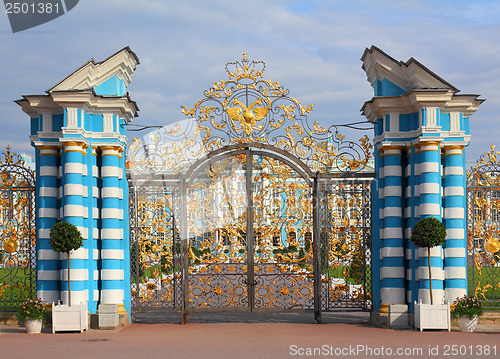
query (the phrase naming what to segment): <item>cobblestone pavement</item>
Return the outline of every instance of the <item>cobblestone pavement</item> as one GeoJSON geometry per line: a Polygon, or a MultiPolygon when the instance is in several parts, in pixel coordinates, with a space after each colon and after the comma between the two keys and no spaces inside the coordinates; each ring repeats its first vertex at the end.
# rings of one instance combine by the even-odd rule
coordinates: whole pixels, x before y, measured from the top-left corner
{"type": "Polygon", "coordinates": [[[421,332],[414,330],[395,330],[374,327],[369,324],[367,313],[354,313],[324,314],[325,324],[315,324],[311,313],[280,314],[220,313],[220,314],[191,314],[191,323],[183,325],[168,323],[172,318],[149,314],[136,319],[139,321],[117,330],[108,331],[92,330],[82,333],[50,333],[50,327],[41,334],[29,335],[19,326],[0,326],[0,358],[36,358],[83,358],[87,359],[110,358],[304,358],[311,357],[332,358],[500,358],[500,327],[491,325],[480,325],[476,333],[460,333],[456,328],[451,332],[436,330],[428,330],[421,332]]]}

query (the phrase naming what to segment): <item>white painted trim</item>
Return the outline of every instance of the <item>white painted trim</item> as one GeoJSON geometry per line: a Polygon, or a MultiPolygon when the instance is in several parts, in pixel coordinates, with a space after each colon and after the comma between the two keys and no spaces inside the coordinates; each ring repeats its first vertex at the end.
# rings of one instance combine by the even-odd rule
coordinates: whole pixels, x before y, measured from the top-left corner
{"type": "Polygon", "coordinates": [[[424,162],[420,163],[420,174],[425,173],[439,173],[440,168],[440,164],[436,162],[424,162]]]}
{"type": "Polygon", "coordinates": [[[48,249],[42,249],[38,250],[38,260],[58,260],[61,258],[60,257],[59,253],[52,251],[54,250],[48,249]]]}
{"type": "Polygon", "coordinates": [[[384,218],[391,217],[402,217],[402,208],[400,207],[385,207],[384,209],[383,207],[384,213],[384,218]]]}
{"type": "Polygon", "coordinates": [[[101,252],[101,259],[110,259],[123,260],[124,258],[124,251],[121,249],[102,249],[101,252]]]}
{"type": "MultiPolygon", "coordinates": [[[[443,257],[442,247],[440,246],[436,246],[431,248],[430,247],[430,251],[431,257],[443,257]]],[[[428,256],[428,249],[426,248],[417,248],[416,251],[418,252],[419,256],[419,257],[423,257],[427,258],[428,256]]]]}
{"type": "Polygon", "coordinates": [[[466,279],[467,277],[466,268],[462,267],[451,267],[447,266],[449,267],[445,267],[444,271],[445,279],[466,279]]]}
{"type": "Polygon", "coordinates": [[[124,279],[124,275],[123,270],[119,269],[102,269],[101,272],[101,280],[122,280],[124,279]]]}
{"type": "Polygon", "coordinates": [[[384,177],[393,176],[401,177],[402,175],[402,167],[400,166],[384,166],[384,177]]]}
{"type": "Polygon", "coordinates": [[[436,203],[423,203],[419,205],[419,210],[420,216],[425,215],[431,215],[440,216],[441,214],[441,205],[436,203]]]}
{"type": "Polygon", "coordinates": [[[86,209],[86,207],[82,205],[64,205],[64,213],[65,217],[80,217],[87,218],[88,216],[86,209]]]}
{"type": "Polygon", "coordinates": [[[102,291],[101,289],[101,301],[100,299],[101,304],[123,304],[123,299],[124,297],[123,290],[118,289],[108,290],[103,289],[102,291]]]}
{"type": "Polygon", "coordinates": [[[440,192],[440,184],[436,183],[423,183],[419,185],[419,193],[422,194],[439,194],[440,192]]]}
{"type": "Polygon", "coordinates": [[[387,186],[385,187],[384,188],[384,196],[387,197],[392,196],[401,197],[402,195],[402,187],[400,186],[387,186]]]}
{"type": "Polygon", "coordinates": [[[445,288],[444,293],[444,299],[445,301],[449,301],[451,303],[456,299],[462,297],[467,294],[467,290],[464,288],[445,288]]]}
{"type": "Polygon", "coordinates": [[[444,190],[445,197],[452,196],[464,196],[464,187],[458,186],[447,186],[449,187],[445,187],[444,190]]]}
{"type": "Polygon", "coordinates": [[[48,303],[57,303],[60,299],[60,295],[59,291],[52,291],[42,290],[38,290],[37,293],[37,297],[48,303]]]}
{"type": "MultiPolygon", "coordinates": [[[[72,267],[71,272],[71,281],[87,281],[88,279],[88,270],[86,269],[73,269],[72,267]]],[[[66,281],[68,280],[68,269],[64,269],[60,272],[62,272],[62,276],[61,280],[66,281]]]]}
{"type": "Polygon", "coordinates": [[[384,199],[384,188],[379,188],[378,193],[379,191],[378,195],[379,199],[384,199]]]}
{"type": "Polygon", "coordinates": [[[382,303],[387,303],[396,304],[401,303],[401,304],[405,303],[405,289],[403,288],[381,288],[380,293],[381,291],[381,297],[382,303]]]}
{"type": "Polygon", "coordinates": [[[102,177],[116,177],[120,178],[121,176],[121,172],[122,172],[120,168],[115,166],[102,166],[101,170],[102,174],[102,177]]]}
{"type": "Polygon", "coordinates": [[[463,208],[457,207],[453,207],[451,208],[444,208],[444,218],[447,219],[464,219],[465,213],[465,209],[463,208]]]}
{"type": "MultiPolygon", "coordinates": [[[[418,301],[422,300],[422,304],[430,304],[430,290],[428,289],[419,289],[418,292],[418,301]]],[[[443,302],[444,296],[444,291],[441,289],[434,289],[432,290],[433,296],[433,302],[436,304],[440,304],[443,302]]]]}
{"type": "Polygon", "coordinates": [[[59,188],[51,187],[40,187],[39,194],[40,197],[51,197],[58,198],[59,192],[59,188]]]}
{"type": "Polygon", "coordinates": [[[39,217],[44,218],[58,218],[58,209],[50,208],[40,208],[38,209],[39,215],[39,217]]]}
{"type": "MultiPolygon", "coordinates": [[[[450,131],[460,131],[460,112],[450,112],[450,131]]],[[[462,155],[462,151],[460,150],[455,150],[461,152],[458,154],[462,155]]],[[[445,152],[448,153],[449,149],[445,152]]]]}
{"type": "Polygon", "coordinates": [[[37,279],[43,281],[45,280],[50,281],[59,281],[61,276],[59,270],[38,270],[38,275],[37,279]]]}
{"type": "Polygon", "coordinates": [[[405,268],[403,267],[382,267],[381,270],[380,275],[382,279],[385,278],[405,278],[405,268]]]}
{"type": "Polygon", "coordinates": [[[413,273],[412,269],[406,269],[406,280],[410,280],[411,282],[412,278],[412,273],[413,273]]]}
{"type": "Polygon", "coordinates": [[[101,218],[104,219],[116,219],[123,220],[123,209],[109,208],[103,208],[101,211],[101,218]]]}
{"type": "Polygon", "coordinates": [[[464,239],[465,237],[465,230],[462,228],[449,228],[445,231],[447,231],[447,235],[446,239],[464,239]]]}
{"type": "Polygon", "coordinates": [[[104,240],[109,239],[118,240],[122,240],[123,238],[123,229],[101,229],[101,239],[104,240]]]}
{"type": "Polygon", "coordinates": [[[447,166],[444,168],[444,172],[445,176],[452,175],[458,175],[463,176],[464,172],[464,170],[462,167],[458,166],[447,166]]]}
{"type": "Polygon", "coordinates": [[[59,177],[59,168],[55,166],[40,166],[40,176],[46,176],[59,177]]]}
{"type": "MultiPolygon", "coordinates": [[[[432,267],[431,268],[432,276],[432,280],[443,280],[444,278],[444,272],[442,268],[432,267]]],[[[420,280],[428,280],[429,278],[429,268],[426,266],[420,266],[422,267],[418,267],[418,276],[420,280]]]]}
{"type": "Polygon", "coordinates": [[[395,239],[403,238],[402,233],[402,229],[400,228],[384,228],[384,239],[388,239],[397,238],[395,239]]]}
{"type": "Polygon", "coordinates": [[[75,195],[78,196],[87,197],[87,187],[80,184],[65,184],[64,187],[64,192],[65,196],[75,195]]]}
{"type": "Polygon", "coordinates": [[[78,174],[83,174],[83,169],[84,165],[81,163],[65,163],[64,168],[64,173],[67,174],[71,173],[78,174]]]}
{"type": "Polygon", "coordinates": [[[390,257],[403,257],[404,255],[404,249],[401,247],[384,247],[382,248],[381,249],[382,256],[383,258],[390,257]]]}
{"type": "Polygon", "coordinates": [[[444,250],[444,254],[445,258],[465,258],[466,256],[466,252],[465,248],[445,248],[444,250]]]}
{"type": "Polygon", "coordinates": [[[106,187],[102,188],[102,198],[120,198],[121,194],[120,191],[122,189],[115,187],[106,187]]]}
{"type": "Polygon", "coordinates": [[[408,248],[406,249],[405,250],[405,259],[408,260],[412,260],[413,255],[412,254],[412,249],[408,248]]]}

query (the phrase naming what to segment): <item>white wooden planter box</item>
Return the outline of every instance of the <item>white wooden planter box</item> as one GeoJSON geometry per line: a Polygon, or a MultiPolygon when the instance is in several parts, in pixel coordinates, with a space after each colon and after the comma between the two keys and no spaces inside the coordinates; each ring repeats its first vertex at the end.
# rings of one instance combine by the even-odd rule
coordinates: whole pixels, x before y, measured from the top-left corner
{"type": "Polygon", "coordinates": [[[78,331],[83,332],[83,330],[88,330],[88,313],[86,304],[81,304],[73,305],[70,307],[66,305],[57,305],[53,304],[52,309],[52,333],[59,331],[78,331]]]}
{"type": "Polygon", "coordinates": [[[424,329],[446,329],[451,332],[450,303],[442,304],[429,304],[415,303],[414,315],[415,319],[415,328],[421,331],[424,329]]]}

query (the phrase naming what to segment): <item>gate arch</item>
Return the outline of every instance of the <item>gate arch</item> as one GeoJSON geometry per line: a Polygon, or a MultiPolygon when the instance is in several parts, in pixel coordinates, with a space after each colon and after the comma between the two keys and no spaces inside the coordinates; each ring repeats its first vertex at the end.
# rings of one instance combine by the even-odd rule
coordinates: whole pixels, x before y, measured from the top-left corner
{"type": "Polygon", "coordinates": [[[244,52],[243,60],[226,64],[229,80],[215,83],[192,108],[181,108],[188,119],[150,132],[143,140],[135,139],[129,148],[126,160],[131,187],[132,306],[134,310],[162,308],[183,311],[185,321],[190,310],[264,310],[313,309],[319,322],[321,311],[339,308],[369,309],[369,255],[368,244],[370,204],[369,199],[370,173],[364,173],[369,162],[372,147],[366,136],[357,143],[346,141],[334,125],[326,128],[316,122],[310,123],[306,120],[314,105],[303,106],[277,82],[263,79],[264,63],[260,61],[249,61],[244,52]],[[353,279],[355,257],[362,280],[353,279]],[[282,280],[279,286],[274,286],[271,277],[282,280]],[[365,176],[368,180],[358,184],[358,178],[365,176]]]}

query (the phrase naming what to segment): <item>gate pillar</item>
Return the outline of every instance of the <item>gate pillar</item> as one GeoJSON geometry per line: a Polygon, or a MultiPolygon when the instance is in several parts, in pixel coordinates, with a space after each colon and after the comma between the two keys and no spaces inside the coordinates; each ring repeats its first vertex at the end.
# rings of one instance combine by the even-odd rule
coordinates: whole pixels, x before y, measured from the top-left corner
{"type": "Polygon", "coordinates": [[[120,304],[122,311],[130,312],[130,272],[128,210],[128,187],[126,179],[124,151],[127,145],[125,125],[137,115],[138,108],[125,91],[139,60],[127,46],[100,63],[92,59],[42,95],[23,96],[21,100],[16,101],[31,118],[31,142],[35,149],[36,158],[37,238],[37,259],[39,263],[37,280],[38,296],[48,302],[67,301],[67,262],[65,257],[53,252],[49,244],[50,228],[57,222],[62,220],[74,224],[80,231],[84,239],[84,246],[73,253],[71,266],[72,294],[72,303],[87,302],[89,313],[95,313],[99,304],[120,304]]]}
{"type": "Polygon", "coordinates": [[[414,301],[430,302],[427,251],[415,247],[410,240],[412,228],[419,219],[432,216],[442,220],[448,232],[444,248],[436,247],[431,250],[432,281],[433,295],[438,300],[452,301],[457,297],[466,293],[467,253],[465,206],[465,148],[470,142],[469,118],[483,101],[476,95],[458,95],[459,90],[432,72],[413,58],[404,63],[395,60],[373,45],[363,53],[362,61],[368,80],[374,89],[374,97],[363,105],[362,112],[374,126],[375,160],[376,179],[373,183],[374,195],[372,205],[373,229],[372,233],[373,265],[373,309],[383,312],[388,304],[408,304],[412,312],[414,301]]]}

